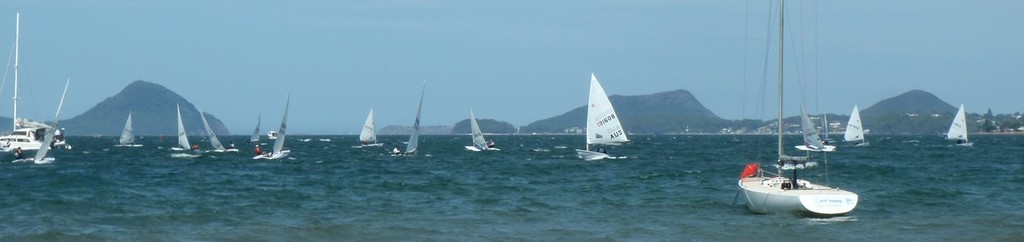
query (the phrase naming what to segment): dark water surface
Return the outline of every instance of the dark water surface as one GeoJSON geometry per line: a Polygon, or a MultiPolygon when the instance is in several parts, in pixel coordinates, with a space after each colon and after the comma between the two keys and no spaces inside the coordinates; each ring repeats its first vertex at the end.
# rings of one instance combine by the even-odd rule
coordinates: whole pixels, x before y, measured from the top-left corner
{"type": "MultiPolygon", "coordinates": [[[[242,136],[221,137],[222,142],[235,141],[242,153],[209,153],[196,158],[172,158],[174,140],[144,137],[140,148],[113,147],[117,137],[70,137],[75,149],[54,151],[55,162],[44,165],[8,162],[14,158],[5,153],[0,162],[0,241],[51,240],[123,240],[146,241],[209,240],[422,240],[547,241],[656,240],[832,240],[845,241],[942,240],[1023,241],[1024,229],[1024,135],[974,136],[975,147],[955,147],[937,136],[873,136],[869,147],[842,146],[828,157],[829,184],[860,194],[860,205],[847,216],[831,218],[805,218],[788,214],[757,215],[732,202],[737,190],[736,180],[745,163],[755,161],[770,165],[775,152],[774,136],[632,136],[629,144],[608,149],[629,159],[586,162],[576,158],[573,149],[582,147],[583,136],[491,136],[502,151],[481,153],[465,151],[471,137],[467,136],[421,136],[421,154],[416,157],[390,157],[386,152],[408,136],[384,136],[385,147],[353,149],[357,136],[289,136],[286,144],[292,155],[285,160],[253,160],[242,136]]],[[[825,184],[824,165],[804,172],[803,178],[825,184]]],[[[798,136],[786,137],[790,144],[798,143],[798,136]]],[[[789,155],[801,154],[792,148],[786,148],[789,155]]]]}

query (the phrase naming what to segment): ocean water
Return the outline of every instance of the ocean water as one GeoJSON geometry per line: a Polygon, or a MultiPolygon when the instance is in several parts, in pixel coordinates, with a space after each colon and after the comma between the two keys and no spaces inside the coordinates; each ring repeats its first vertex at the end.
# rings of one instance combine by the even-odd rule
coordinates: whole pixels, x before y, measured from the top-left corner
{"type": "MultiPolygon", "coordinates": [[[[807,218],[789,214],[758,215],[733,202],[737,191],[736,180],[746,162],[772,163],[776,147],[774,136],[631,136],[632,143],[607,148],[611,154],[629,157],[621,160],[581,161],[572,149],[582,147],[583,136],[491,136],[502,151],[481,153],[465,151],[471,137],[465,136],[421,136],[421,153],[415,157],[391,157],[386,151],[406,140],[408,136],[382,136],[385,147],[353,149],[357,136],[289,136],[286,144],[292,155],[284,160],[253,160],[242,136],[221,137],[223,142],[236,141],[242,153],[210,153],[194,158],[177,158],[170,149],[175,140],[144,136],[141,148],[113,147],[117,137],[69,137],[75,149],[54,151],[52,164],[11,163],[12,155],[6,153],[0,161],[0,241],[103,240],[160,241],[200,240],[265,241],[353,240],[362,241],[557,241],[737,241],[741,240],[930,241],[1023,241],[1024,231],[1024,135],[974,135],[975,147],[957,147],[937,136],[870,136],[871,147],[842,146],[828,157],[828,183],[859,194],[859,207],[845,216],[830,218],[807,218]]],[[[826,183],[824,165],[802,172],[804,179],[826,183]]],[[[789,136],[786,141],[794,145],[801,137],[789,136]]],[[[800,154],[787,145],[787,154],[800,154]]]]}

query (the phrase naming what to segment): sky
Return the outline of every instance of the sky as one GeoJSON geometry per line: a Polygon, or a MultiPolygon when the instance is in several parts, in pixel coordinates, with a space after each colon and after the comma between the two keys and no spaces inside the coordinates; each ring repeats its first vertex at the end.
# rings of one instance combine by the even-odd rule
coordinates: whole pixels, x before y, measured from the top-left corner
{"type": "MultiPolygon", "coordinates": [[[[73,118],[138,79],[163,85],[222,120],[233,134],[248,134],[262,112],[264,131],[276,126],[290,88],[292,96],[288,123],[291,133],[322,134],[357,134],[371,107],[375,110],[378,127],[412,124],[424,82],[423,125],[450,125],[467,118],[470,106],[479,118],[499,119],[520,126],[583,106],[587,101],[590,73],[595,74],[609,95],[643,95],[686,88],[719,117],[767,119],[774,117],[777,68],[777,11],[766,1],[343,1],[321,0],[272,1],[0,0],[0,53],[13,53],[15,14],[21,12],[21,77],[19,115],[39,120],[51,120],[65,80],[72,79],[62,118],[73,118]]],[[[996,113],[1024,112],[1024,1],[791,1],[786,2],[785,57],[786,88],[784,107],[787,115],[797,115],[800,103],[806,103],[810,112],[848,114],[854,105],[865,108],[881,100],[914,89],[925,90],[954,105],[964,103],[969,112],[983,113],[989,107],[996,113]]],[[[10,100],[13,76],[7,56],[2,100],[10,100]]],[[[9,116],[11,105],[0,105],[0,115],[9,116]]]]}

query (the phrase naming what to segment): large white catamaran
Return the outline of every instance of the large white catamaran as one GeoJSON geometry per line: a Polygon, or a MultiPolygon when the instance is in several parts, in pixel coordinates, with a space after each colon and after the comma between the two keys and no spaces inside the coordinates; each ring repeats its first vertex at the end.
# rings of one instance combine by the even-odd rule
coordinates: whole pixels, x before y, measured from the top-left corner
{"type": "Polygon", "coordinates": [[[752,212],[765,214],[776,213],[787,213],[808,214],[814,216],[835,216],[845,214],[853,210],[858,202],[858,194],[836,188],[815,184],[803,179],[798,179],[797,174],[798,169],[807,168],[816,165],[806,157],[785,156],[783,141],[783,45],[784,1],[780,0],[779,5],[779,35],[778,120],[778,148],[777,173],[781,175],[784,170],[793,172],[791,177],[776,175],[765,176],[767,172],[760,168],[759,163],[751,163],[747,165],[738,180],[739,191],[747,208],[752,212]]]}
{"type": "Polygon", "coordinates": [[[0,136],[0,145],[3,151],[9,152],[20,148],[22,151],[33,150],[38,150],[43,146],[44,136],[47,129],[54,129],[54,127],[45,124],[41,122],[32,121],[18,116],[18,103],[19,75],[20,65],[19,61],[20,57],[20,12],[16,16],[16,23],[14,55],[14,67],[13,116],[12,117],[13,125],[12,133],[6,135],[0,136]]]}

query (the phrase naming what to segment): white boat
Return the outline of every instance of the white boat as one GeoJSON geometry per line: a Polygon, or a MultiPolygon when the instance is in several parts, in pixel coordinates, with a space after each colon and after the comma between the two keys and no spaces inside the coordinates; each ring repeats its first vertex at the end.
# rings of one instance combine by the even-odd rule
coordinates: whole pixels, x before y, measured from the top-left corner
{"type": "Polygon", "coordinates": [[[767,171],[761,170],[758,163],[749,163],[741,174],[737,182],[744,204],[750,211],[763,214],[782,213],[792,213],[816,216],[836,216],[848,213],[854,209],[858,202],[858,194],[836,188],[815,184],[803,179],[798,179],[797,170],[815,165],[806,157],[792,157],[784,154],[783,131],[783,65],[783,30],[783,1],[780,1],[779,33],[780,39],[779,43],[778,114],[778,146],[777,175],[766,176],[767,171]],[[792,171],[792,177],[785,177],[781,176],[783,170],[792,171]]]}
{"type": "Polygon", "coordinates": [[[19,73],[20,65],[19,61],[20,37],[20,12],[16,16],[16,27],[14,53],[14,81],[13,104],[13,126],[11,134],[0,136],[0,145],[4,151],[8,152],[13,151],[19,148],[23,151],[40,149],[43,145],[43,140],[46,130],[53,128],[48,125],[18,117],[18,101],[19,73]]]}
{"type": "Polygon", "coordinates": [[[255,128],[253,133],[250,137],[248,141],[248,143],[252,143],[257,144],[260,139],[260,133],[259,135],[261,120],[261,114],[262,113],[258,114],[258,121],[255,128]]]}
{"type": "Polygon", "coordinates": [[[132,120],[132,115],[131,111],[128,115],[122,134],[119,140],[119,144],[115,145],[115,147],[141,147],[144,145],[135,143],[135,138],[133,133],[132,120]]]}
{"type": "Polygon", "coordinates": [[[804,144],[795,146],[795,148],[805,151],[826,152],[830,152],[835,151],[836,146],[829,145],[825,145],[821,139],[818,132],[816,128],[807,115],[803,106],[801,106],[801,121],[802,133],[804,140],[804,144]]]}
{"type": "Polygon", "coordinates": [[[493,140],[490,144],[486,141],[481,130],[480,129],[474,114],[470,107],[470,120],[471,132],[473,144],[472,146],[465,146],[465,149],[472,151],[499,151],[500,149],[494,147],[493,140]]]}
{"type": "Polygon", "coordinates": [[[616,145],[616,144],[629,141],[626,135],[615,111],[603,88],[598,81],[592,72],[591,78],[587,117],[586,138],[586,149],[576,149],[578,156],[586,161],[605,159],[616,159],[625,157],[614,157],[607,154],[604,149],[603,145],[616,145]],[[592,145],[598,145],[597,151],[590,150],[592,145]]]}
{"type": "Polygon", "coordinates": [[[949,129],[946,135],[946,139],[951,140],[955,140],[958,146],[971,146],[974,144],[968,140],[968,136],[966,118],[965,110],[963,104],[961,104],[957,113],[953,120],[949,129]]]}
{"type": "Polygon", "coordinates": [[[219,140],[208,123],[207,119],[205,119],[205,116],[201,109],[196,108],[199,112],[206,132],[211,145],[211,151],[216,152],[238,152],[238,148],[231,147],[225,148],[219,140]]]}
{"type": "Polygon", "coordinates": [[[284,145],[286,134],[288,110],[290,103],[290,90],[286,101],[286,105],[284,113],[279,129],[276,133],[276,138],[273,149],[271,153],[266,153],[254,156],[253,159],[278,159],[283,158],[288,156],[291,150],[284,150],[284,145]]]}
{"type": "MultiPolygon", "coordinates": [[[[51,157],[46,157],[50,149],[50,145],[44,145],[39,148],[34,157],[27,159],[17,159],[13,162],[32,162],[38,164],[44,164],[53,162],[56,159],[51,157]]],[[[58,107],[57,111],[55,115],[54,122],[53,126],[56,127],[59,120],[60,114],[69,84],[71,83],[69,79],[66,84],[60,101],[58,107]]],[[[47,128],[44,132],[43,144],[51,144],[54,140],[55,128],[47,128]]]]}
{"type": "Polygon", "coordinates": [[[182,121],[180,109],[180,105],[176,105],[177,115],[178,135],[177,133],[178,143],[179,147],[173,147],[170,149],[177,151],[191,150],[193,149],[187,137],[187,134],[182,121]]]}
{"type": "Polygon", "coordinates": [[[423,99],[425,92],[425,80],[421,92],[421,98],[418,105],[417,110],[416,117],[414,121],[412,134],[411,134],[405,150],[404,152],[400,151],[396,146],[392,152],[392,156],[409,156],[418,154],[418,139],[420,126],[420,122],[422,106],[423,99]]]}
{"type": "Polygon", "coordinates": [[[858,107],[855,105],[848,122],[846,128],[844,135],[844,141],[849,142],[855,142],[855,146],[866,146],[870,143],[865,141],[864,131],[861,120],[858,107]]]}
{"type": "Polygon", "coordinates": [[[270,131],[267,133],[268,139],[273,140],[277,139],[278,137],[278,132],[276,131],[270,131]]]}
{"type": "Polygon", "coordinates": [[[383,143],[377,143],[377,137],[375,133],[375,117],[372,107],[365,122],[359,137],[361,144],[357,146],[353,146],[353,148],[372,147],[378,147],[383,146],[383,143]]]}

